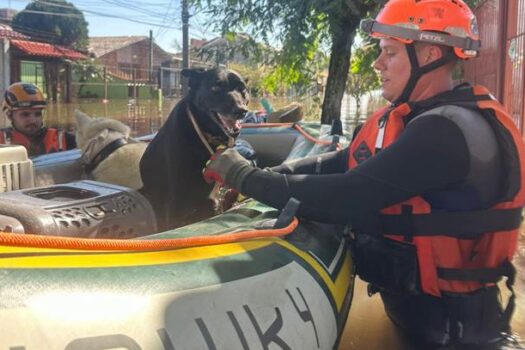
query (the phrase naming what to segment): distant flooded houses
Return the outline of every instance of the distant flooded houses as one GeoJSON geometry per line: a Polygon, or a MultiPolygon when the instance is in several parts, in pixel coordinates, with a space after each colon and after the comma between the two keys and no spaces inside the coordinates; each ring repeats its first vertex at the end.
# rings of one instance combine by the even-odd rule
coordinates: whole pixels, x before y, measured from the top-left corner
{"type": "Polygon", "coordinates": [[[53,100],[57,100],[60,92],[66,102],[71,96],[72,80],[71,63],[75,61],[85,59],[86,54],[67,47],[37,41],[28,36],[15,31],[8,24],[0,24],[0,91],[2,94],[6,87],[12,83],[18,81],[27,81],[35,84],[45,91],[48,97],[53,100]]]}

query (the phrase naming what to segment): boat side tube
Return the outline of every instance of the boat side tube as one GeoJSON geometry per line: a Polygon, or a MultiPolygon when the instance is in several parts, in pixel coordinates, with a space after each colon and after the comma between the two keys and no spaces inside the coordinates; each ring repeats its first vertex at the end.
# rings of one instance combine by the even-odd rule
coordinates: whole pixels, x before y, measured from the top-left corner
{"type": "Polygon", "coordinates": [[[86,248],[68,246],[15,244],[6,240],[0,243],[0,317],[6,321],[0,329],[0,348],[76,349],[120,347],[130,349],[230,349],[279,347],[285,349],[335,349],[350,307],[353,285],[353,267],[344,232],[341,227],[313,222],[302,222],[284,237],[261,237],[235,242],[182,247],[152,246],[156,241],[204,236],[210,238],[252,230],[272,229],[278,217],[276,210],[251,200],[223,214],[196,224],[131,241],[148,245],[147,249],[114,249],[110,246],[86,248]]]}

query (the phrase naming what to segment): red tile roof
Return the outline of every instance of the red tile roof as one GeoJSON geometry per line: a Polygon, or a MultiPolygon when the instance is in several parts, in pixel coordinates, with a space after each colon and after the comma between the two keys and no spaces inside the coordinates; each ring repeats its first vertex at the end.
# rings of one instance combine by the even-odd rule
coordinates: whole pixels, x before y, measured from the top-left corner
{"type": "Polygon", "coordinates": [[[104,37],[89,37],[89,51],[95,54],[96,57],[101,57],[109,53],[141,41],[149,40],[148,36],[108,36],[104,37]]]}
{"type": "Polygon", "coordinates": [[[0,40],[1,38],[16,39],[28,39],[29,37],[25,35],[7,28],[4,27],[6,26],[0,26],[0,40]]]}
{"type": "Polygon", "coordinates": [[[77,51],[60,46],[46,43],[36,42],[24,40],[17,40],[11,39],[10,43],[17,48],[28,55],[50,57],[60,57],[69,59],[74,60],[83,59],[87,57],[85,55],[77,51]]]}

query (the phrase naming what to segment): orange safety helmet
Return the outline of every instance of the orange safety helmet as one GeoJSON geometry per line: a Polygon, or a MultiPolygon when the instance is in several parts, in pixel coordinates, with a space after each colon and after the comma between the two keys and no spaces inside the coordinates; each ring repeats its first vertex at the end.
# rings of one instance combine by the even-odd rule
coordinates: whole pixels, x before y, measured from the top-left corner
{"type": "Polygon", "coordinates": [[[461,59],[469,59],[477,56],[480,48],[480,43],[476,19],[469,7],[461,0],[389,0],[375,19],[366,19],[362,21],[360,26],[363,31],[374,37],[391,37],[407,44],[417,41],[427,42],[442,45],[450,46],[454,48],[455,55],[461,59]]]}
{"type": "Polygon", "coordinates": [[[3,110],[7,112],[20,109],[41,109],[45,107],[46,101],[42,93],[38,87],[32,84],[18,82],[9,86],[4,95],[3,110]]]}

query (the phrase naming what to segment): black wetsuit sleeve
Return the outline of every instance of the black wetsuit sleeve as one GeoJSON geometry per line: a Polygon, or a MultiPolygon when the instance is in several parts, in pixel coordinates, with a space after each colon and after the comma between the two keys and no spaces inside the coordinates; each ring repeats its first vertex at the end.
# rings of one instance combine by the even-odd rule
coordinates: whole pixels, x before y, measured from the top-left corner
{"type": "Polygon", "coordinates": [[[271,168],[272,171],[284,174],[332,174],[345,172],[348,158],[348,152],[346,148],[345,150],[329,152],[327,153],[287,162],[271,168]]]}
{"type": "Polygon", "coordinates": [[[357,220],[363,216],[430,190],[439,189],[449,185],[461,182],[467,176],[469,169],[469,152],[464,136],[455,123],[444,117],[431,115],[419,118],[408,124],[401,136],[391,145],[353,169],[340,174],[314,175],[289,175],[259,170],[254,171],[244,180],[241,192],[275,208],[282,208],[291,196],[302,202],[300,215],[315,220],[337,223],[346,223],[357,220]]]}

